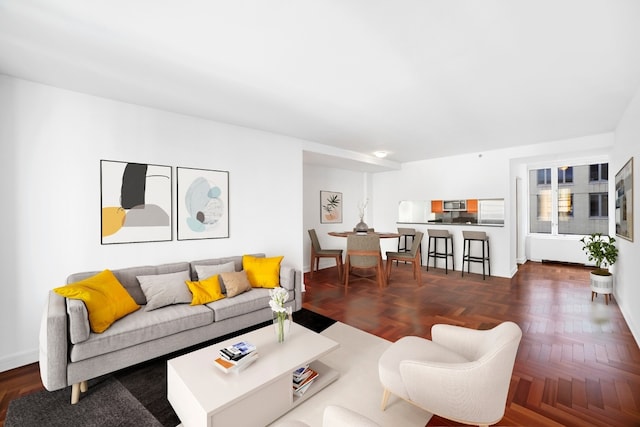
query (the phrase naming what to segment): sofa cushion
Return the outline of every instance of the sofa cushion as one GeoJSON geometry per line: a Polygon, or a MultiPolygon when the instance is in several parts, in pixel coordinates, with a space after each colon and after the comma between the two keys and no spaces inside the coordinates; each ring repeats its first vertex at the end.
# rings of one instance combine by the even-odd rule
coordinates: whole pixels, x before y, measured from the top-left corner
{"type": "MultiPolygon", "coordinates": [[[[137,276],[142,275],[151,275],[171,273],[177,272],[190,269],[188,262],[180,262],[178,263],[172,263],[155,266],[142,266],[111,270],[118,280],[121,283],[137,304],[142,305],[146,304],[146,298],[140,286],[137,276]]],[[[93,276],[99,272],[95,271],[93,272],[86,272],[73,274],[67,278],[67,283],[72,283],[93,276]]]]}
{"type": "Polygon", "coordinates": [[[141,308],[132,298],[110,270],[105,270],[95,275],[87,278],[83,280],[60,287],[54,289],[54,292],[68,298],[83,300],[88,312],[89,322],[92,331],[96,333],[102,333],[115,321],[141,308]]]}
{"type": "Polygon", "coordinates": [[[238,295],[251,290],[252,289],[251,285],[248,280],[246,273],[247,272],[242,271],[238,272],[226,273],[221,273],[219,276],[226,290],[227,296],[228,298],[232,298],[238,295]]]}
{"type": "Polygon", "coordinates": [[[164,307],[151,311],[139,310],[116,322],[106,331],[102,334],[96,334],[92,333],[87,341],[71,346],[70,357],[72,362],[75,362],[121,349],[144,342],[150,341],[191,329],[213,323],[213,311],[205,306],[194,306],[179,304],[164,307]]]}
{"type": "Polygon", "coordinates": [[[226,297],[222,292],[219,277],[217,274],[202,280],[196,281],[187,281],[186,283],[192,295],[191,305],[200,305],[212,302],[226,297]]]}
{"type": "Polygon", "coordinates": [[[146,312],[172,304],[190,303],[192,299],[192,295],[187,286],[186,282],[190,280],[190,273],[188,269],[180,272],[164,274],[142,276],[136,276],[139,282],[147,301],[145,308],[146,312]]]}
{"type": "MultiPolygon", "coordinates": [[[[242,256],[233,256],[231,257],[227,257],[206,259],[193,261],[192,260],[190,264],[192,269],[192,280],[198,280],[197,273],[194,266],[203,265],[216,265],[225,264],[229,262],[234,262],[234,271],[242,271],[242,256]]],[[[256,254],[250,254],[257,257],[263,257],[266,255],[262,253],[256,254]]]]}
{"type": "Polygon", "coordinates": [[[87,340],[90,335],[90,326],[88,316],[88,312],[83,301],[69,298],[65,298],[67,308],[67,312],[69,320],[69,340],[74,344],[87,340]]]}
{"type": "Polygon", "coordinates": [[[261,257],[256,257],[249,255],[243,255],[243,268],[246,272],[252,287],[267,288],[274,288],[279,285],[279,280],[280,266],[283,256],[265,258],[261,257]]]}
{"type": "MultiPolygon", "coordinates": [[[[224,264],[206,265],[196,265],[194,266],[197,276],[197,280],[201,281],[215,275],[226,272],[235,272],[235,261],[230,261],[224,264]]],[[[223,284],[220,284],[222,293],[226,293],[226,289],[224,288],[223,284]]]]}
{"type": "Polygon", "coordinates": [[[246,292],[231,298],[226,298],[205,305],[214,311],[214,319],[216,322],[241,315],[269,307],[269,302],[270,298],[268,289],[254,288],[250,292],[246,292]]]}

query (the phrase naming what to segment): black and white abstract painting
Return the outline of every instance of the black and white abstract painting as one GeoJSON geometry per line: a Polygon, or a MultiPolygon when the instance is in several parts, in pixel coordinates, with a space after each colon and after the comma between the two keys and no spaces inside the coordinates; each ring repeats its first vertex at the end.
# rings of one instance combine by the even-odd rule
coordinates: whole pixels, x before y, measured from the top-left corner
{"type": "Polygon", "coordinates": [[[101,244],[167,241],[172,240],[172,168],[168,166],[118,161],[101,160],[100,168],[101,172],[101,244]]]}

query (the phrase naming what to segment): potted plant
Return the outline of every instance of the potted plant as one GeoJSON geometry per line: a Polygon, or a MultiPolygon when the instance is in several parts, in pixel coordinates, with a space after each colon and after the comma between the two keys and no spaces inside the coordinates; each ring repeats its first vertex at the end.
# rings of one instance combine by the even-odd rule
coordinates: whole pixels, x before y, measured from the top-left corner
{"type": "Polygon", "coordinates": [[[608,304],[608,295],[612,294],[613,286],[613,277],[607,268],[613,265],[617,261],[618,253],[614,238],[607,235],[603,236],[602,233],[594,233],[582,238],[583,250],[587,255],[589,261],[594,261],[597,268],[590,273],[591,281],[592,301],[594,294],[600,293],[605,295],[605,300],[608,304]]]}

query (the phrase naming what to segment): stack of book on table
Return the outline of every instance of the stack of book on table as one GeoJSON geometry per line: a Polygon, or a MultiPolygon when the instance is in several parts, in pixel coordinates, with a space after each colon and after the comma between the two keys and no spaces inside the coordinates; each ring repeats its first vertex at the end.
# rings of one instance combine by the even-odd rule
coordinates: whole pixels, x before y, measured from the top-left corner
{"type": "Polygon", "coordinates": [[[241,341],[230,346],[219,349],[219,357],[214,361],[214,365],[225,372],[239,372],[257,359],[258,355],[256,346],[245,341],[241,341]]]}
{"type": "Polygon", "coordinates": [[[293,372],[293,390],[294,394],[298,396],[302,396],[307,390],[312,383],[318,376],[318,372],[310,368],[309,365],[307,365],[300,368],[293,372]]]}

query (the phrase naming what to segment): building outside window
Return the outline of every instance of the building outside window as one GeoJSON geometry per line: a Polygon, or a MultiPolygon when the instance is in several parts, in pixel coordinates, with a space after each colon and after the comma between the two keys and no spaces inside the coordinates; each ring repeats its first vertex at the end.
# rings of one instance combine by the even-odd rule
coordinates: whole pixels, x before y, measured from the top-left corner
{"type": "Polygon", "coordinates": [[[536,171],[537,175],[537,184],[540,185],[551,185],[551,169],[549,168],[547,169],[539,169],[536,171]]]}
{"type": "Polygon", "coordinates": [[[529,220],[530,232],[554,235],[585,235],[597,232],[608,233],[608,163],[599,164],[562,166],[558,168],[531,169],[529,173],[529,191],[530,209],[529,220]]]}

